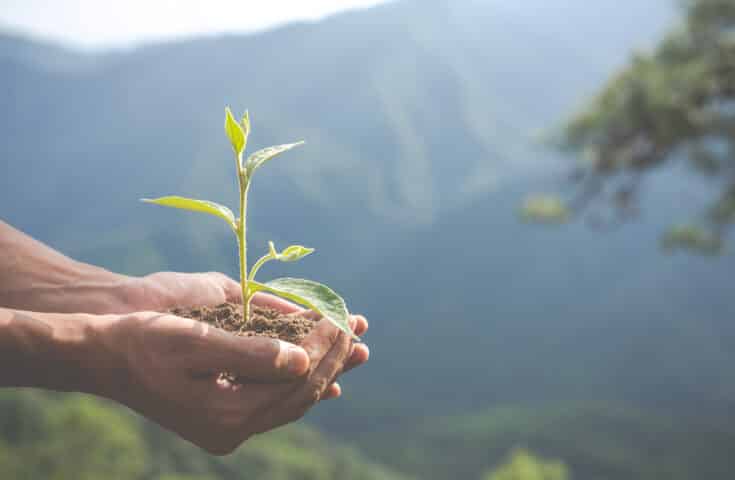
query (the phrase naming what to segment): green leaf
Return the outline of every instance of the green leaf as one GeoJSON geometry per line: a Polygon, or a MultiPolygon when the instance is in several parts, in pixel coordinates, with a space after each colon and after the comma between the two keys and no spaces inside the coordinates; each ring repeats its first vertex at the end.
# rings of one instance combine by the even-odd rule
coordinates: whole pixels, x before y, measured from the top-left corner
{"type": "Polygon", "coordinates": [[[315,249],[306,247],[299,245],[291,245],[285,249],[280,253],[276,253],[276,259],[283,262],[291,262],[299,260],[304,257],[309,255],[315,251],[315,249]]]}
{"type": "Polygon", "coordinates": [[[241,121],[242,126],[243,126],[246,143],[250,132],[250,125],[251,125],[250,121],[249,112],[246,110],[241,121]]]}
{"type": "Polygon", "coordinates": [[[558,196],[547,194],[537,194],[526,197],[520,211],[521,216],[525,221],[540,223],[564,223],[570,218],[571,214],[570,210],[558,196]]]}
{"type": "Polygon", "coordinates": [[[232,211],[225,206],[209,201],[193,199],[177,196],[167,196],[154,199],[141,199],[143,202],[181,209],[206,213],[225,219],[233,230],[237,230],[237,222],[232,211]]]}
{"type": "Polygon", "coordinates": [[[248,158],[245,164],[249,175],[251,175],[258,168],[271,159],[280,154],[298,146],[304,144],[304,140],[299,142],[268,147],[251,154],[248,158]]]}
{"type": "Polygon", "coordinates": [[[299,260],[315,251],[313,248],[304,247],[300,245],[293,245],[288,247],[279,253],[277,251],[273,242],[269,240],[268,244],[269,248],[269,253],[258,260],[253,266],[249,275],[249,280],[253,280],[261,267],[269,261],[274,260],[285,262],[291,262],[299,260]]]}
{"type": "Polygon", "coordinates": [[[244,151],[246,143],[246,135],[241,125],[235,120],[229,107],[226,106],[225,131],[231,143],[233,150],[239,157],[244,151]]]}
{"type": "Polygon", "coordinates": [[[336,293],[327,286],[306,279],[286,278],[281,278],[262,284],[254,281],[249,283],[253,291],[266,291],[303,305],[314,311],[332,323],[338,328],[352,337],[359,340],[349,327],[349,314],[344,300],[336,293]]]}

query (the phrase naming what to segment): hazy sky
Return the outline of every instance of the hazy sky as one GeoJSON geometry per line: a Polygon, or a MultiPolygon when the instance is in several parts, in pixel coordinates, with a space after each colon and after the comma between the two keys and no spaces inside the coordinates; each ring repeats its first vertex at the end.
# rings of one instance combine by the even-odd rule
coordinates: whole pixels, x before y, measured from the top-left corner
{"type": "Polygon", "coordinates": [[[386,1],[380,0],[161,0],[0,0],[0,26],[22,31],[85,48],[117,47],[187,35],[260,30],[294,20],[317,19],[326,15],[352,8],[368,7],[386,1]]]}

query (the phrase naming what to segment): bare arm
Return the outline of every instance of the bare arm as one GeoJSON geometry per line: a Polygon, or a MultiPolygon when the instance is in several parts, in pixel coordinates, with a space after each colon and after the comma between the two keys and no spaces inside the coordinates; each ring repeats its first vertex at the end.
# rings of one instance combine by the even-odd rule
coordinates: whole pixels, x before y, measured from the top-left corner
{"type": "Polygon", "coordinates": [[[26,235],[0,220],[0,306],[18,309],[49,312],[78,312],[99,313],[126,310],[132,286],[129,278],[91,265],[75,261],[26,235]]]}
{"type": "MultiPolygon", "coordinates": [[[[0,307],[40,312],[117,314],[148,310],[162,311],[178,306],[215,305],[226,301],[241,302],[241,291],[237,282],[218,272],[198,273],[158,272],[142,277],[132,277],[114,273],[99,267],[74,260],[21,232],[0,220],[0,307]]],[[[256,295],[253,301],[291,312],[295,307],[287,302],[267,295],[256,295]]]]}

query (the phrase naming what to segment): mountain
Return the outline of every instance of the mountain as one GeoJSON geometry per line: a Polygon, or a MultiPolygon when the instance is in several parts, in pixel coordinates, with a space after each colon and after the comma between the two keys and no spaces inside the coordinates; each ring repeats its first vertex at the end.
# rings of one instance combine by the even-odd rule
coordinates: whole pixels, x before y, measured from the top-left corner
{"type": "MultiPolygon", "coordinates": [[[[735,407],[735,342],[732,252],[718,259],[660,255],[654,242],[662,226],[694,210],[689,199],[708,194],[708,188],[670,171],[647,182],[645,215],[637,222],[604,234],[576,225],[548,231],[520,223],[515,210],[525,193],[563,186],[569,159],[536,143],[539,134],[554,128],[636,50],[649,47],[676,23],[677,10],[671,1],[427,1],[405,0],[312,23],[295,24],[264,33],[195,39],[91,57],[11,36],[0,37],[0,155],[0,217],[73,256],[137,275],[160,269],[236,272],[234,241],[217,221],[141,205],[137,198],[174,193],[232,204],[236,194],[232,162],[222,128],[223,106],[250,110],[253,126],[251,149],[305,138],[308,144],[259,170],[251,196],[251,251],[264,250],[267,239],[317,246],[318,254],[287,272],[325,281],[346,295],[353,310],[370,317],[371,363],[345,380],[346,396],[310,418],[340,436],[369,431],[386,434],[429,418],[519,402],[619,401],[639,408],[722,416],[735,407]]],[[[266,275],[287,271],[275,266],[266,275]]]]}
{"type": "MultiPolygon", "coordinates": [[[[26,194],[30,178],[34,179],[35,209],[78,208],[75,225],[109,229],[114,225],[142,223],[123,219],[131,213],[130,199],[158,191],[182,190],[230,199],[234,188],[227,145],[222,140],[220,120],[223,104],[249,109],[254,117],[253,147],[303,137],[310,142],[299,159],[274,165],[260,180],[262,204],[269,204],[293,188],[295,200],[305,197],[319,208],[336,203],[386,219],[399,224],[429,224],[444,212],[494,188],[525,160],[531,135],[555,121],[579,99],[580,90],[591,91],[629,50],[602,36],[598,46],[589,40],[596,25],[583,17],[575,30],[557,27],[568,13],[531,2],[528,9],[540,13],[529,19],[491,2],[403,1],[365,11],[340,15],[318,24],[299,24],[252,36],[217,37],[149,47],[100,57],[98,68],[89,68],[90,58],[50,47],[44,58],[42,45],[5,37],[1,48],[15,53],[2,55],[5,136],[13,141],[2,154],[10,166],[2,199],[26,194]],[[48,68],[49,58],[64,58],[65,68],[48,68]],[[97,209],[84,204],[89,197],[100,199],[97,209]],[[579,54],[584,39],[587,56],[579,54]]],[[[621,17],[610,23],[627,24],[651,6],[622,11],[613,1],[601,2],[592,9],[579,0],[566,2],[568,10],[596,13],[604,6],[621,17]]],[[[59,238],[61,234],[46,222],[30,220],[23,210],[15,207],[5,215],[46,237],[59,238]]],[[[656,38],[654,31],[670,23],[663,19],[638,34],[624,33],[628,45],[646,44],[656,38]]],[[[671,19],[667,0],[659,0],[664,18],[671,19]]]]}

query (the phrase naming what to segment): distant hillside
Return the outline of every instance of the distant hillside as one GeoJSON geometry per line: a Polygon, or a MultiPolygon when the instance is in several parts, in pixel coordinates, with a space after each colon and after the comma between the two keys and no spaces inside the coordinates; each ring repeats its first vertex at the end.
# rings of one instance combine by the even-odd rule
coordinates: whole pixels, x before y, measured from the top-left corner
{"type": "Polygon", "coordinates": [[[101,478],[120,480],[234,480],[254,478],[265,480],[299,479],[308,480],[356,479],[361,480],[408,480],[409,477],[399,475],[368,460],[354,449],[339,445],[305,426],[289,427],[253,440],[233,454],[224,458],[213,457],[184,441],[175,439],[151,424],[141,424],[133,415],[104,401],[80,395],[54,395],[28,391],[11,392],[3,391],[0,396],[0,476],[6,479],[34,479],[93,480],[101,478]]]}
{"type": "MultiPolygon", "coordinates": [[[[519,224],[514,211],[523,194],[563,180],[561,159],[534,143],[536,134],[557,124],[636,49],[651,45],[675,20],[672,1],[526,1],[426,1],[405,0],[308,24],[297,24],[257,35],[196,39],[91,57],[13,37],[0,37],[0,217],[79,258],[138,275],[157,269],[236,271],[233,240],[220,222],[140,204],[139,197],[175,193],[230,203],[236,196],[229,147],[222,131],[223,105],[250,110],[253,119],[252,148],[305,138],[308,145],[272,163],[255,179],[251,215],[253,254],[269,239],[315,246],[319,254],[287,271],[323,280],[345,293],[353,309],[371,317],[372,363],[346,380],[346,398],[313,418],[334,431],[379,429],[403,421],[518,401],[619,400],[647,406],[716,412],[735,408],[735,383],[730,366],[735,362],[735,299],[731,294],[733,254],[716,261],[659,255],[654,245],[658,229],[683,210],[679,199],[705,191],[671,174],[651,183],[652,210],[641,222],[604,236],[576,226],[550,231],[519,224]]],[[[270,265],[265,275],[284,271],[270,265]]]]}
{"type": "Polygon", "coordinates": [[[534,16],[522,15],[498,2],[402,1],[369,10],[340,15],[316,24],[299,24],[252,36],[231,36],[165,44],[99,57],[96,68],[90,68],[93,58],[11,37],[0,38],[2,76],[0,99],[6,107],[0,119],[5,139],[2,156],[10,167],[0,199],[6,200],[27,193],[30,179],[34,180],[34,203],[3,212],[9,219],[55,239],[63,234],[42,217],[75,208],[72,226],[101,228],[156,223],[149,217],[131,219],[131,199],[156,191],[181,190],[230,198],[233,189],[227,146],[222,138],[220,120],[223,104],[250,109],[254,118],[253,147],[294,138],[307,138],[309,145],[298,158],[276,164],[260,180],[261,205],[284,195],[283,182],[295,200],[305,198],[320,206],[337,203],[402,224],[425,224],[477,195],[486,193],[514,175],[519,164],[536,165],[528,142],[538,129],[549,127],[578,102],[583,91],[592,91],[634,46],[649,44],[672,19],[669,0],[657,0],[660,18],[638,16],[652,7],[622,9],[609,0],[591,6],[577,0],[559,3],[567,8],[551,9],[538,2],[528,5],[534,16]],[[613,38],[595,33],[602,24],[627,25],[613,38]],[[574,28],[559,28],[575,11],[580,15],[574,28]],[[84,204],[89,197],[98,199],[96,208],[84,204]],[[590,16],[609,13],[605,21],[590,16]]]}
{"type": "Polygon", "coordinates": [[[416,428],[393,432],[391,444],[384,443],[383,436],[363,442],[369,451],[396,468],[411,472],[426,480],[455,478],[480,479],[483,472],[500,464],[513,448],[524,448],[563,461],[569,468],[573,478],[594,480],[613,479],[646,480],[660,478],[672,480],[729,478],[735,466],[731,453],[735,440],[735,434],[717,425],[708,425],[658,413],[645,412],[613,404],[577,404],[548,407],[503,407],[476,414],[430,420],[416,428]]]}

